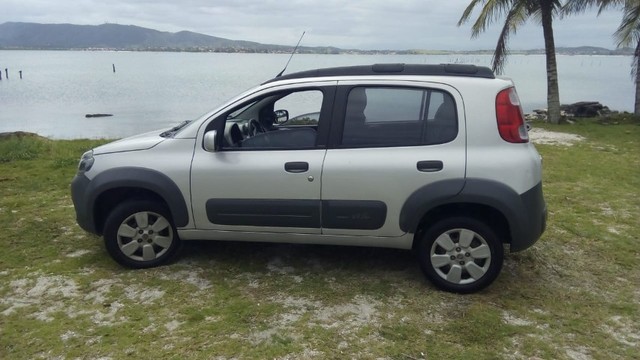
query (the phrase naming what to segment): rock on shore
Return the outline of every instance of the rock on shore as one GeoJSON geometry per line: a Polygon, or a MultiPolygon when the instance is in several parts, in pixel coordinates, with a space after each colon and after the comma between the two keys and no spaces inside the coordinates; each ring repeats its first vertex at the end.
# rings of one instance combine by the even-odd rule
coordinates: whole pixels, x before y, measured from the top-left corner
{"type": "Polygon", "coordinates": [[[16,131],[14,132],[4,132],[0,133],[0,140],[3,140],[13,138],[20,138],[18,139],[29,137],[34,138],[32,137],[45,138],[35,133],[20,131],[16,131]]]}
{"type": "MultiPolygon", "coordinates": [[[[589,118],[607,115],[617,113],[617,111],[612,111],[607,107],[596,101],[582,101],[571,104],[565,104],[561,105],[561,116],[566,119],[569,118],[589,118]]],[[[525,120],[529,121],[536,120],[547,120],[547,109],[537,109],[529,114],[525,114],[525,120]]]]}

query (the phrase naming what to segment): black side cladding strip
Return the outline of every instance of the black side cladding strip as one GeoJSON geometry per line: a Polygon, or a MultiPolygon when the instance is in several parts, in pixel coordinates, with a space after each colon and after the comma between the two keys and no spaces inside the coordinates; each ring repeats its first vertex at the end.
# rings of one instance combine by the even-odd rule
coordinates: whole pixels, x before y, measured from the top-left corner
{"type": "Polygon", "coordinates": [[[206,204],[207,217],[210,222],[215,224],[224,225],[263,226],[309,228],[320,228],[320,200],[292,200],[270,199],[209,199],[206,204]]]}
{"type": "Polygon", "coordinates": [[[385,203],[380,201],[360,200],[322,200],[322,216],[323,228],[340,229],[367,230],[373,230],[381,228],[385,224],[387,213],[387,207],[385,203]]]}
{"type": "Polygon", "coordinates": [[[373,230],[381,228],[385,224],[387,213],[387,207],[384,202],[378,201],[325,200],[321,202],[320,200],[244,199],[209,199],[206,204],[207,217],[211,223],[222,225],[253,226],[291,227],[304,228],[321,228],[320,206],[322,203],[322,227],[336,229],[373,230]]]}

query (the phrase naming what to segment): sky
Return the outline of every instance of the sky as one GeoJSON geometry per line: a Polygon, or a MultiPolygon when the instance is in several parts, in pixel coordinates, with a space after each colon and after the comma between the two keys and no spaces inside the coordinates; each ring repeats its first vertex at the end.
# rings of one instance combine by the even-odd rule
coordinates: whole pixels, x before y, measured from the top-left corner
{"type": "MultiPolygon", "coordinates": [[[[141,26],[163,31],[175,32],[185,30],[236,40],[245,40],[270,44],[295,45],[302,32],[306,31],[302,46],[333,46],[346,49],[384,49],[395,50],[416,49],[439,50],[466,50],[493,49],[501,27],[500,19],[477,38],[471,39],[471,22],[458,27],[457,23],[469,0],[282,0],[56,0],[3,0],[0,12],[0,23],[11,22],[64,23],[90,25],[109,23],[141,26]]],[[[557,47],[595,46],[613,49],[617,46],[612,36],[621,18],[621,11],[609,10],[596,17],[595,11],[554,21],[555,42],[557,47]]],[[[511,50],[538,49],[544,47],[542,27],[532,18],[508,41],[511,50]]]]}

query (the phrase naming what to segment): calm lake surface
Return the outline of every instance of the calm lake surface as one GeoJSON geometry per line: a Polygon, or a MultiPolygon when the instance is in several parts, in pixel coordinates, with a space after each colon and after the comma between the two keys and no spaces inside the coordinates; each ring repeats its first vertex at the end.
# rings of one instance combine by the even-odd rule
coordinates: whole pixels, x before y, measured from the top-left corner
{"type": "MultiPolygon", "coordinates": [[[[0,51],[0,67],[2,74],[0,85],[0,132],[15,131],[26,131],[57,139],[90,138],[119,138],[173,125],[183,120],[194,119],[241,92],[275,76],[282,68],[290,55],[255,54],[54,51],[0,51]],[[107,113],[115,116],[102,118],[85,118],[85,114],[107,113]],[[4,68],[9,69],[9,80],[5,76],[4,68]],[[23,78],[19,78],[18,70],[22,70],[23,78]]],[[[635,88],[630,74],[631,56],[558,56],[561,103],[590,100],[599,101],[614,110],[632,111],[635,88]]],[[[488,55],[441,55],[437,56],[415,55],[408,56],[380,55],[294,55],[286,73],[323,67],[393,62],[434,64],[455,62],[489,66],[492,57],[488,55]]],[[[543,55],[514,55],[509,58],[504,75],[512,78],[516,84],[525,112],[546,107],[546,82],[545,59],[543,55]]]]}

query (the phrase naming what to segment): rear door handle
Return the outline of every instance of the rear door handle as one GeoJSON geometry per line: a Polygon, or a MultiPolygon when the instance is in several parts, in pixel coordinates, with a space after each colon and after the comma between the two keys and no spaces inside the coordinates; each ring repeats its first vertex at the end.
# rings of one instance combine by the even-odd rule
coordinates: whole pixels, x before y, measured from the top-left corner
{"type": "Polygon", "coordinates": [[[443,162],[438,160],[431,160],[427,161],[419,161],[417,164],[417,169],[422,172],[434,172],[441,171],[443,168],[443,162]]]}
{"type": "Polygon", "coordinates": [[[289,172],[290,173],[303,173],[309,170],[309,164],[306,162],[286,162],[284,168],[285,166],[285,171],[289,172]]]}

